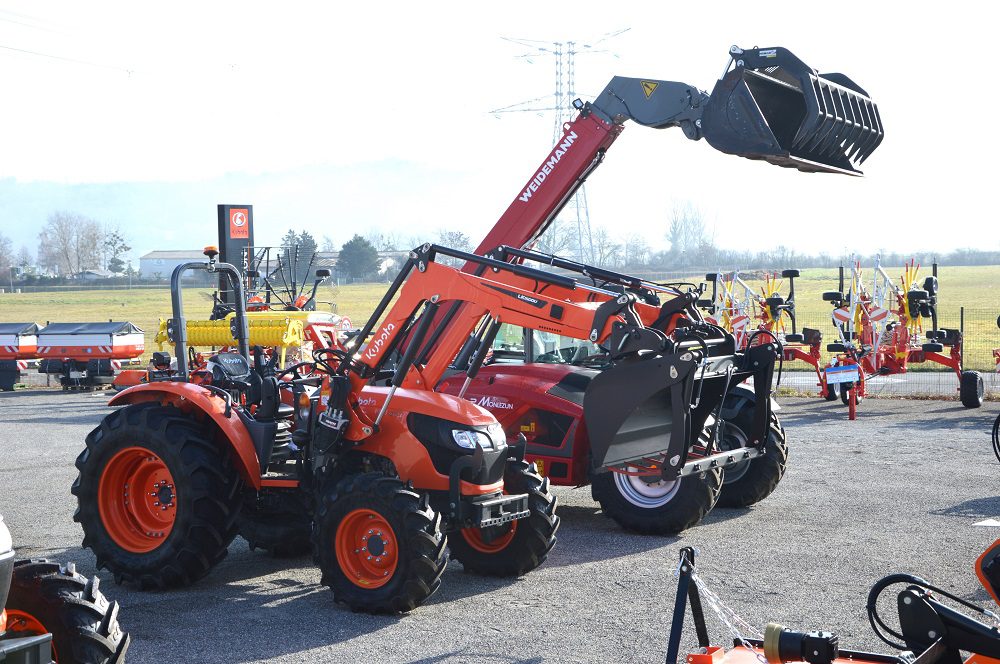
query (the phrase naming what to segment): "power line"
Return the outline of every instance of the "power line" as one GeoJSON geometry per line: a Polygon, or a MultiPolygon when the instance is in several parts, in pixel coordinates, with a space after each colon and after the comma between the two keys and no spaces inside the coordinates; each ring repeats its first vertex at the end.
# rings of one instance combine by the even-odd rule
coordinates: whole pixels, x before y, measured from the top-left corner
{"type": "Polygon", "coordinates": [[[35,51],[8,46],[0,44],[0,49],[21,53],[54,60],[72,63],[91,67],[107,69],[124,72],[131,76],[133,70],[111,65],[102,64],[61,56],[53,55],[35,51]]]}

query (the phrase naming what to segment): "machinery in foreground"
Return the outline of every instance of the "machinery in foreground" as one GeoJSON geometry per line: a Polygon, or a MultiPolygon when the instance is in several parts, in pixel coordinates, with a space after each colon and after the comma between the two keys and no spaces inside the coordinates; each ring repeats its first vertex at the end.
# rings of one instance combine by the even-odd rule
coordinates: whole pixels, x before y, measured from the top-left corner
{"type": "Polygon", "coordinates": [[[124,661],[131,637],[118,624],[118,603],[108,600],[99,589],[97,577],[88,579],[77,573],[72,563],[63,565],[45,560],[16,560],[9,531],[0,515],[0,662],[16,664],[119,664],[124,661]]]}
{"type": "Polygon", "coordinates": [[[839,290],[823,292],[823,299],[833,304],[832,319],[840,340],[828,345],[827,350],[835,355],[825,370],[827,383],[840,383],[843,403],[860,403],[867,392],[868,382],[874,377],[906,373],[910,365],[928,362],[940,364],[952,370],[957,377],[960,402],[969,409],[982,406],[985,392],[984,380],[978,371],[964,370],[962,357],[963,337],[961,330],[938,327],[938,271],[936,262],[932,267],[932,274],[919,281],[919,265],[912,261],[906,266],[898,284],[888,275],[876,256],[871,289],[865,283],[860,262],[852,259],[849,289],[845,291],[845,270],[840,267],[839,290]],[[928,330],[924,329],[925,322],[931,323],[928,330]]]}
{"type": "MultiPolygon", "coordinates": [[[[679,579],[666,658],[666,664],[677,664],[686,609],[689,604],[697,636],[698,649],[685,656],[687,664],[788,664],[796,663],[821,664],[986,664],[1000,660],[1000,630],[997,626],[997,615],[911,574],[891,574],[875,583],[868,596],[866,607],[869,621],[877,637],[899,652],[894,656],[841,649],[837,635],[828,631],[798,632],[776,623],[769,623],[760,638],[751,638],[744,632],[751,627],[723,603],[698,575],[693,548],[681,548],[678,570],[679,579]],[[713,644],[709,637],[703,607],[708,605],[733,632],[733,646],[729,649],[713,644]],[[879,598],[892,586],[904,586],[897,594],[898,629],[887,622],[879,612],[879,598]],[[944,597],[963,609],[959,610],[943,602],[944,597]]],[[[1000,540],[996,540],[975,562],[975,572],[991,601],[1000,603],[1000,540]]]]}

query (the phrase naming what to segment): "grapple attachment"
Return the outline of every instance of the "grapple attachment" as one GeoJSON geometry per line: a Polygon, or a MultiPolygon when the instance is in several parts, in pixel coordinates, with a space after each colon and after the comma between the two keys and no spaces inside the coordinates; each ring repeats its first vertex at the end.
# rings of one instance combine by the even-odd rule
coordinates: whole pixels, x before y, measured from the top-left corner
{"type": "Polygon", "coordinates": [[[857,167],[871,155],[883,140],[883,128],[877,107],[866,92],[849,78],[839,73],[819,74],[785,48],[756,48],[744,50],[734,46],[730,50],[733,66],[716,85],[705,107],[702,118],[702,135],[714,147],[723,152],[809,172],[830,172],[861,175],[857,167]]]}
{"type": "Polygon", "coordinates": [[[679,355],[665,354],[632,359],[604,370],[591,381],[584,396],[583,408],[591,447],[592,463],[595,468],[618,468],[646,459],[665,456],[676,464],[683,460],[690,433],[690,405],[696,362],[690,352],[679,355]]]}

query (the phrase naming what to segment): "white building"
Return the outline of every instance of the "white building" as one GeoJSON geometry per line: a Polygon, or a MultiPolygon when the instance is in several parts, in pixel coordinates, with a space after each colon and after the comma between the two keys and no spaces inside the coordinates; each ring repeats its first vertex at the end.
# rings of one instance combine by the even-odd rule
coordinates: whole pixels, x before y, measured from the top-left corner
{"type": "Polygon", "coordinates": [[[174,268],[183,263],[206,260],[202,250],[161,250],[149,252],[139,258],[139,269],[142,279],[157,279],[169,279],[174,268]]]}

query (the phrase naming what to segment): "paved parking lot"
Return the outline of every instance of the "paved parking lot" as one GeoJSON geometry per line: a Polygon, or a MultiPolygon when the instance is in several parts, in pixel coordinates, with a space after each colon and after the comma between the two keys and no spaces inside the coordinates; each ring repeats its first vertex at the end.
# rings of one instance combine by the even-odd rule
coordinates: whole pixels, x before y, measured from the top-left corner
{"type": "MultiPolygon", "coordinates": [[[[867,400],[856,422],[848,422],[845,407],[815,399],[787,399],[780,414],[786,426],[791,449],[788,473],[773,495],[752,509],[714,511],[703,524],[675,538],[647,537],[626,534],[600,514],[587,489],[557,490],[562,520],[558,543],[545,566],[514,582],[466,575],[458,562],[449,565],[440,591],[425,606],[404,617],[371,617],[336,606],[309,559],[279,560],[252,551],[238,538],[224,563],[195,586],[177,591],[144,593],[115,585],[106,572],[99,573],[105,593],[122,604],[121,624],[134,635],[129,662],[662,662],[675,587],[674,571],[680,546],[697,546],[702,574],[730,607],[756,626],[775,621],[803,629],[827,628],[841,635],[841,646],[888,651],[871,633],[863,609],[869,586],[880,576],[897,571],[913,572],[972,601],[987,601],[970,567],[980,551],[1000,535],[1000,528],[976,524],[1000,515],[997,487],[1000,468],[989,446],[989,428],[999,408],[996,402],[972,411],[953,401],[867,400]]],[[[88,430],[104,415],[106,395],[38,390],[0,394],[0,505],[20,554],[75,561],[83,574],[95,574],[93,557],[79,546],[82,532],[72,520],[75,500],[68,491],[76,473],[72,463],[88,430]]],[[[710,616],[710,630],[721,645],[732,640],[721,624],[710,616]]]]}

